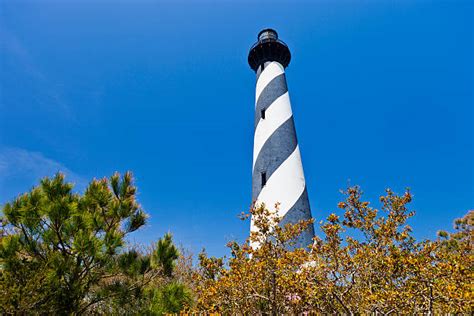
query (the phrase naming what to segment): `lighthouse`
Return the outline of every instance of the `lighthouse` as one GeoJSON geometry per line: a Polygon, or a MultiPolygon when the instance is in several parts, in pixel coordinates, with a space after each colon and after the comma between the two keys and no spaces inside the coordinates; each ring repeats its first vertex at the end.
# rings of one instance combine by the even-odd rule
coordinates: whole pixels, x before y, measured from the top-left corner
{"type": "MultiPolygon", "coordinates": [[[[277,202],[279,203],[278,214],[281,218],[280,226],[312,218],[301,158],[287,85],[285,69],[290,63],[291,56],[288,46],[278,38],[277,32],[272,29],[264,29],[258,35],[258,41],[251,47],[248,57],[248,63],[256,75],[255,113],[253,158],[252,189],[252,201],[259,205],[263,203],[272,211],[277,202]]],[[[314,235],[314,228],[312,224],[296,241],[295,247],[305,248],[312,243],[314,235]]],[[[256,228],[251,221],[251,231],[256,228]]]]}

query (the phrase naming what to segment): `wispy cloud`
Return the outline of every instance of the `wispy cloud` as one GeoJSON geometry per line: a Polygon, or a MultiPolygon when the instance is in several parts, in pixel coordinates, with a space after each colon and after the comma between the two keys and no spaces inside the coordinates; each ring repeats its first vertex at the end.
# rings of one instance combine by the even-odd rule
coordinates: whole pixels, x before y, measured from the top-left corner
{"type": "Polygon", "coordinates": [[[71,119],[75,119],[74,118],[71,106],[66,102],[60,90],[58,90],[58,85],[53,82],[40,68],[35,62],[26,46],[11,32],[8,31],[4,28],[0,27],[0,51],[4,54],[2,63],[4,63],[8,60],[14,65],[16,69],[20,69],[34,81],[45,98],[44,104],[55,107],[55,110],[60,110],[64,117],[71,119]]]}
{"type": "Polygon", "coordinates": [[[59,171],[65,174],[67,181],[75,183],[75,190],[83,190],[87,184],[87,180],[83,177],[72,171],[61,163],[45,156],[41,153],[18,148],[5,147],[7,148],[0,148],[0,204],[3,203],[17,195],[28,190],[32,187],[37,184],[40,179],[46,176],[52,176],[59,171]]]}

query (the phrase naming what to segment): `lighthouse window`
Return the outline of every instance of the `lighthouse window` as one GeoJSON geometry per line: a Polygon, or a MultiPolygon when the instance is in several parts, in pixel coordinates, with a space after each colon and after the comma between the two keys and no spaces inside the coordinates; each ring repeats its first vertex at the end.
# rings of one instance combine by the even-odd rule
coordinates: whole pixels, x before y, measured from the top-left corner
{"type": "Polygon", "coordinates": [[[265,186],[267,181],[266,172],[262,172],[261,175],[261,184],[262,188],[265,186]]]}
{"type": "Polygon", "coordinates": [[[261,112],[261,118],[264,119],[265,119],[265,113],[266,109],[262,109],[261,112]]]}

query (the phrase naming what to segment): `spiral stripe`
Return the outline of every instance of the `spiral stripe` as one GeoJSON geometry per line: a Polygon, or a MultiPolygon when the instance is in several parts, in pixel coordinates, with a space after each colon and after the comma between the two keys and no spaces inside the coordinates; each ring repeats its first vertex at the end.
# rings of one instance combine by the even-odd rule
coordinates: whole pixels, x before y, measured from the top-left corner
{"type": "Polygon", "coordinates": [[[303,170],[301,167],[301,159],[299,151],[297,147],[293,152],[279,167],[268,180],[266,185],[259,192],[257,200],[259,202],[264,202],[271,210],[277,202],[279,205],[279,215],[284,216],[296,202],[305,189],[303,170]]]}
{"type": "MultiPolygon", "coordinates": [[[[269,181],[272,176],[281,165],[294,153],[297,146],[297,142],[293,119],[291,116],[288,120],[278,127],[272,135],[268,138],[259,152],[255,162],[253,173],[253,178],[258,178],[262,171],[266,173],[266,177],[269,181]]],[[[254,183],[253,194],[254,199],[258,197],[261,187],[261,183],[254,183]]]]}
{"type": "MultiPolygon", "coordinates": [[[[255,116],[255,125],[252,192],[252,198],[257,204],[264,203],[271,210],[275,204],[279,203],[278,213],[282,218],[282,224],[299,222],[299,220],[311,218],[311,213],[299,148],[297,140],[292,110],[283,66],[277,62],[266,63],[263,70],[257,74],[255,116]],[[263,109],[266,115],[262,115],[263,109]]],[[[311,227],[301,235],[296,246],[305,247],[310,244],[315,230],[311,227]]],[[[253,223],[250,229],[254,229],[253,223]]]]}
{"type": "Polygon", "coordinates": [[[269,62],[271,63],[266,63],[264,71],[259,75],[257,80],[256,87],[256,100],[258,100],[260,95],[264,88],[268,85],[270,81],[279,75],[284,73],[284,69],[282,65],[276,62],[269,62]],[[266,73],[263,75],[261,74],[266,73]]]}
{"type": "MultiPolygon", "coordinates": [[[[310,219],[311,215],[308,195],[306,187],[296,202],[290,208],[282,219],[280,223],[283,226],[287,224],[294,224],[303,219],[310,219]]],[[[301,234],[296,242],[297,246],[306,246],[310,244],[315,234],[313,225],[311,225],[301,234]]]]}
{"type": "Polygon", "coordinates": [[[261,118],[261,111],[264,109],[268,109],[274,102],[288,91],[287,87],[286,82],[285,74],[281,74],[272,79],[268,84],[263,90],[257,100],[255,114],[255,128],[257,125],[261,118]]]}
{"type": "Polygon", "coordinates": [[[274,101],[271,107],[266,110],[266,117],[270,118],[272,119],[260,119],[255,130],[254,152],[255,154],[253,164],[254,169],[256,159],[263,147],[267,141],[277,129],[280,126],[289,120],[292,116],[291,108],[285,105],[290,102],[289,101],[288,93],[286,93],[274,101]]]}

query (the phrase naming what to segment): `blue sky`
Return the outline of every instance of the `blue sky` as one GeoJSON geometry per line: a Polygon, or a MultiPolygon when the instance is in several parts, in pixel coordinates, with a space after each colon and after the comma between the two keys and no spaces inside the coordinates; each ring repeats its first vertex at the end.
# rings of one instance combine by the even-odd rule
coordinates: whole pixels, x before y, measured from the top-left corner
{"type": "Polygon", "coordinates": [[[237,214],[248,209],[251,197],[251,179],[254,89],[255,77],[246,60],[249,47],[255,42],[258,31],[266,27],[274,27],[290,48],[293,58],[286,72],[313,215],[318,221],[330,214],[342,197],[339,191],[349,184],[360,184],[369,200],[377,200],[387,186],[401,193],[406,186],[412,189],[417,216],[410,222],[418,239],[433,238],[438,229],[451,229],[453,220],[474,207],[474,124],[473,1],[382,1],[194,2],[110,1],[1,1],[0,11],[0,205],[30,188],[42,177],[61,170],[82,189],[91,178],[109,176],[115,171],[133,170],[139,191],[139,201],[151,217],[147,226],[132,238],[132,242],[150,243],[171,230],[179,243],[195,252],[205,247],[211,255],[226,255],[225,242],[235,239],[242,241],[248,234],[248,223],[239,221],[237,214]]]}

